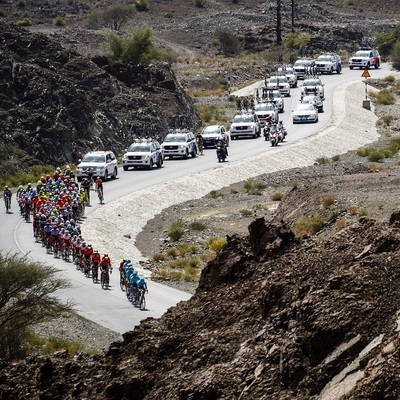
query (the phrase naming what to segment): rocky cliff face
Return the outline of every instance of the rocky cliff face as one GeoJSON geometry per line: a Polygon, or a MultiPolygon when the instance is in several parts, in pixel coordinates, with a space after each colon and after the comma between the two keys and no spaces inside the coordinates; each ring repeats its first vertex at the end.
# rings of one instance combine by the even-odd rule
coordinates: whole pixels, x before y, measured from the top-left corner
{"type": "Polygon", "coordinates": [[[400,300],[400,229],[400,214],[395,212],[387,222],[378,222],[367,217],[318,243],[309,239],[297,240],[284,222],[257,220],[250,226],[248,237],[233,236],[217,258],[204,269],[199,287],[191,299],[172,308],[159,320],[147,319],[133,331],[124,334],[124,341],[113,344],[106,355],[93,357],[83,355],[73,356],[61,352],[50,357],[32,357],[18,363],[1,363],[0,368],[0,398],[5,399],[70,399],[75,398],[116,399],[243,399],[341,399],[398,399],[400,383],[397,371],[399,367],[398,305],[400,300]]]}
{"type": "Polygon", "coordinates": [[[199,116],[190,98],[185,94],[168,64],[145,67],[112,62],[105,57],[97,57],[91,60],[50,40],[44,35],[31,34],[0,21],[0,112],[2,119],[0,130],[0,138],[2,165],[1,173],[6,173],[9,168],[13,169],[37,163],[47,163],[55,165],[77,161],[88,150],[113,149],[117,154],[137,137],[163,137],[170,128],[196,128],[200,122],[199,116]]]}

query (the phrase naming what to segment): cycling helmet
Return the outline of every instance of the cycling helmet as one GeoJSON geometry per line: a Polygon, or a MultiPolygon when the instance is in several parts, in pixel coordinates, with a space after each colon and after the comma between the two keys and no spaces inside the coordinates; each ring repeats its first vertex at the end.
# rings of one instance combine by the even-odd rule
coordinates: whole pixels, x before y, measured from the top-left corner
{"type": "Polygon", "coordinates": [[[141,283],[144,283],[145,281],[144,277],[143,279],[142,277],[140,280],[141,283]]]}
{"type": "Polygon", "coordinates": [[[5,189],[8,189],[8,186],[5,186],[5,189]]]}
{"type": "Polygon", "coordinates": [[[97,248],[95,251],[94,249],[94,253],[98,253],[98,252],[97,248]]]}

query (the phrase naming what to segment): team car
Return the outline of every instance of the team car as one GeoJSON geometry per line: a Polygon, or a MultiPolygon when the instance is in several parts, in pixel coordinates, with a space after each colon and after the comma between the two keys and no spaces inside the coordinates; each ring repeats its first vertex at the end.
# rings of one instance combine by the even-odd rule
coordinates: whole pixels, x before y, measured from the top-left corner
{"type": "Polygon", "coordinates": [[[286,76],[284,75],[278,75],[270,77],[267,83],[267,88],[280,90],[279,91],[280,93],[285,96],[290,96],[290,85],[286,76]]]}
{"type": "Polygon", "coordinates": [[[261,102],[254,106],[254,111],[258,118],[261,124],[265,124],[267,120],[268,119],[269,119],[273,122],[278,122],[279,120],[278,109],[276,105],[272,102],[261,102]]]}
{"type": "Polygon", "coordinates": [[[198,153],[198,149],[196,141],[194,134],[190,131],[177,130],[171,132],[167,134],[161,146],[164,152],[164,157],[172,158],[175,156],[182,157],[186,159],[191,155],[194,159],[198,153]]]}
{"type": "Polygon", "coordinates": [[[297,75],[294,70],[293,67],[289,66],[284,66],[286,67],[279,67],[278,69],[278,73],[283,74],[285,75],[288,81],[291,88],[293,88],[297,87],[297,75]]]}
{"type": "Polygon", "coordinates": [[[293,115],[292,116],[293,120],[293,124],[297,123],[318,122],[318,112],[315,106],[309,103],[307,104],[298,104],[294,110],[292,110],[293,115]]]}
{"type": "Polygon", "coordinates": [[[237,114],[234,118],[231,125],[230,130],[230,136],[232,140],[241,137],[252,137],[256,138],[261,136],[261,125],[259,120],[256,114],[252,113],[244,113],[242,114],[237,114]]]}
{"type": "Polygon", "coordinates": [[[323,112],[323,102],[320,96],[312,94],[313,95],[309,95],[303,96],[302,100],[301,98],[301,103],[306,104],[310,103],[316,107],[318,112],[323,112]]]}
{"type": "Polygon", "coordinates": [[[137,168],[141,167],[142,168],[152,169],[155,164],[158,168],[162,167],[164,159],[164,154],[163,150],[160,145],[156,140],[138,140],[131,144],[122,158],[123,170],[127,171],[130,167],[137,168]]]}
{"type": "Polygon", "coordinates": [[[76,177],[79,182],[85,177],[89,177],[89,171],[92,171],[92,176],[97,177],[97,176],[101,177],[103,181],[106,181],[108,177],[116,178],[118,174],[118,163],[116,157],[112,151],[94,151],[86,154],[83,158],[79,163],[76,170],[76,177]]]}
{"type": "Polygon", "coordinates": [[[229,136],[224,126],[222,125],[211,125],[204,128],[201,133],[203,140],[203,146],[204,148],[211,147],[216,147],[216,146],[219,141],[223,141],[228,147],[229,145],[229,136]]]}
{"type": "Polygon", "coordinates": [[[319,95],[322,100],[324,97],[324,86],[320,79],[316,77],[312,77],[314,78],[309,78],[305,79],[302,85],[301,90],[301,98],[306,95],[311,94],[319,95]]]}
{"type": "Polygon", "coordinates": [[[361,69],[368,69],[373,66],[377,69],[380,67],[381,59],[378,51],[374,49],[363,49],[356,52],[349,60],[348,64],[350,69],[357,67],[361,69]]]}
{"type": "Polygon", "coordinates": [[[326,73],[331,74],[334,72],[340,74],[342,68],[340,55],[334,53],[330,54],[322,54],[315,60],[317,72],[321,73],[326,73]]]}
{"type": "Polygon", "coordinates": [[[310,75],[309,74],[313,75],[317,72],[316,68],[315,61],[311,59],[299,59],[294,63],[293,67],[298,79],[304,79],[306,75],[310,75]]]}
{"type": "Polygon", "coordinates": [[[279,114],[284,112],[284,100],[281,95],[279,91],[280,90],[276,90],[270,89],[266,87],[262,87],[261,89],[262,93],[261,97],[261,101],[268,102],[272,102],[277,106],[279,114]]]}

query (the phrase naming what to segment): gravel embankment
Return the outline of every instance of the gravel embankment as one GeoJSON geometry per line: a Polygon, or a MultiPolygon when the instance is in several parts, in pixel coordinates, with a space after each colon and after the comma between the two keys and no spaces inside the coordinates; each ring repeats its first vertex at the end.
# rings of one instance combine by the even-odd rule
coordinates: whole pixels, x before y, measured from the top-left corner
{"type": "MultiPolygon", "coordinates": [[[[311,166],[318,157],[331,157],[338,154],[342,154],[376,140],[379,136],[376,127],[377,118],[373,112],[362,108],[365,88],[362,82],[344,84],[336,89],[333,104],[333,117],[330,123],[306,141],[287,143],[273,152],[263,153],[253,157],[224,165],[224,182],[220,182],[220,168],[197,174],[199,179],[193,179],[193,176],[186,176],[164,183],[157,188],[157,197],[154,196],[154,187],[135,192],[94,211],[82,226],[83,236],[96,245],[100,252],[109,252],[113,260],[117,260],[127,257],[135,261],[146,260],[135,246],[135,239],[148,221],[165,209],[175,204],[203,197],[213,190],[217,190],[234,183],[249,179],[262,174],[298,167],[311,166]],[[111,237],[115,239],[112,244],[109,240],[111,237]],[[207,180],[203,178],[206,174],[207,180]]],[[[150,274],[144,269],[141,273],[145,276],[150,274]]]]}

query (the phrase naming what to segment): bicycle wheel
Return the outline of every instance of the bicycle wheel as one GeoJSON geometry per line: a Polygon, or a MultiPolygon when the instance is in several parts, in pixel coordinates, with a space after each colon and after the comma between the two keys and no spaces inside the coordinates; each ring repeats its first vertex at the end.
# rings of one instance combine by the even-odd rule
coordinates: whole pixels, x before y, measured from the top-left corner
{"type": "Polygon", "coordinates": [[[139,306],[140,310],[145,310],[146,308],[146,303],[145,296],[143,293],[140,300],[140,304],[139,306]]]}

